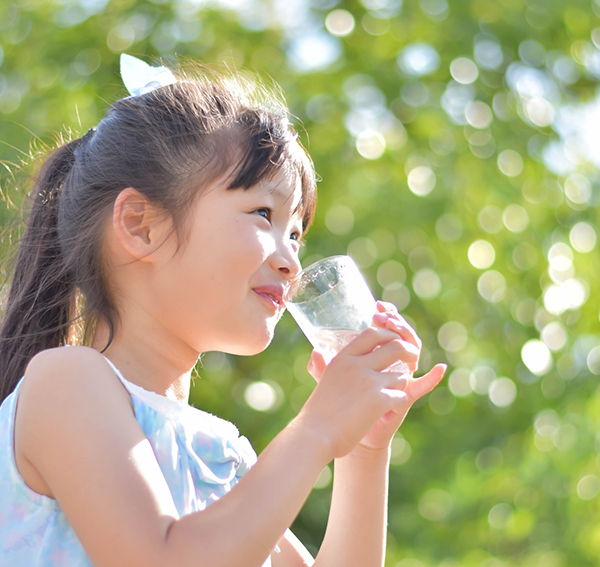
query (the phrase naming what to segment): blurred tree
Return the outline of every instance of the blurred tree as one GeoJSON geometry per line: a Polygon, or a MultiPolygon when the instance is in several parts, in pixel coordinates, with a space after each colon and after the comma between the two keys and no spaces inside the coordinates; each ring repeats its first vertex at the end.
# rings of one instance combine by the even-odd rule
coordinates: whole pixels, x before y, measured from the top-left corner
{"type": "MultiPolygon", "coordinates": [[[[281,85],[322,180],[318,215],[304,251],[305,264],[327,255],[347,252],[356,259],[377,295],[395,303],[423,337],[422,370],[441,360],[450,363],[449,379],[414,409],[394,442],[388,557],[389,567],[592,566],[600,561],[600,435],[600,395],[596,382],[600,367],[598,228],[599,224],[600,104],[596,92],[600,69],[600,2],[542,0],[349,0],[203,2],[199,0],[22,0],[0,4],[0,157],[7,169],[0,186],[7,207],[0,208],[0,223],[7,224],[20,206],[28,179],[16,166],[53,143],[65,125],[79,135],[98,122],[111,102],[126,94],[118,78],[118,55],[123,52],[176,66],[190,59],[253,71],[281,85]]],[[[313,388],[306,369],[310,348],[289,317],[284,317],[272,347],[252,359],[207,352],[199,367],[192,398],[196,405],[235,421],[259,450],[293,417],[313,388]]],[[[331,471],[326,469],[293,528],[310,548],[317,548],[327,517],[331,471]]],[[[6,236],[4,253],[15,246],[6,236]]]]}

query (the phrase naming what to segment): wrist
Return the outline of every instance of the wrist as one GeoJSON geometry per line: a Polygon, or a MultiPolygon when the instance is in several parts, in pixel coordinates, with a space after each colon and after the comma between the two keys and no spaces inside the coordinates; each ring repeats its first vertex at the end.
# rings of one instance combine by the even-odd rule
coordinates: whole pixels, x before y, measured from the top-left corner
{"type": "Polygon", "coordinates": [[[391,442],[388,446],[382,447],[372,447],[358,443],[344,459],[364,461],[381,462],[389,463],[391,456],[391,442]]]}
{"type": "Polygon", "coordinates": [[[312,452],[319,462],[324,466],[331,462],[335,456],[335,445],[332,438],[325,433],[326,428],[318,426],[319,424],[305,418],[300,414],[288,425],[287,429],[290,430],[291,434],[302,439],[303,446],[311,447],[312,452]]]}

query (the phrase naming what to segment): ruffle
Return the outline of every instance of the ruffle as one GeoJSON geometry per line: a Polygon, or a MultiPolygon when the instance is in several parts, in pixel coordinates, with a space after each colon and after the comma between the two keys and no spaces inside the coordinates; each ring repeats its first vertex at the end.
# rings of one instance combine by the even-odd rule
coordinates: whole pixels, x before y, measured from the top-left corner
{"type": "Polygon", "coordinates": [[[109,361],[115,372],[132,397],[136,418],[150,442],[160,467],[170,488],[178,513],[182,515],[205,509],[208,505],[226,494],[250,468],[256,462],[257,457],[248,440],[241,436],[233,424],[211,414],[144,389],[126,380],[114,365],[109,361]]]}

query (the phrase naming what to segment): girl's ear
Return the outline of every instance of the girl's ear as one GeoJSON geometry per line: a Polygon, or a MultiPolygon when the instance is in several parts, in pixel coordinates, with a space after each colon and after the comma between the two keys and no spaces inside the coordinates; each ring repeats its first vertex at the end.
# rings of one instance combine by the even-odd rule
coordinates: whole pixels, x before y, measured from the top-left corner
{"type": "Polygon", "coordinates": [[[164,214],[160,213],[152,203],[138,191],[132,188],[125,188],[116,198],[113,209],[112,225],[116,239],[126,253],[136,260],[151,262],[156,260],[154,253],[164,241],[168,235],[168,224],[164,214]]]}

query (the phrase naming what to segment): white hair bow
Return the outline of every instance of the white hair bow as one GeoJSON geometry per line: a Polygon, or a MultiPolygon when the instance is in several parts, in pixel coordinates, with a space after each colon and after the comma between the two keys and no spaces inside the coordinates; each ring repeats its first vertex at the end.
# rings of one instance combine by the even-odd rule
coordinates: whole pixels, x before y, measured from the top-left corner
{"type": "Polygon", "coordinates": [[[134,57],[126,54],[121,54],[120,61],[120,71],[123,82],[129,93],[133,96],[139,96],[160,87],[166,86],[177,82],[177,80],[171,71],[167,68],[163,66],[153,67],[134,57]]]}

